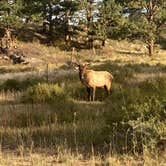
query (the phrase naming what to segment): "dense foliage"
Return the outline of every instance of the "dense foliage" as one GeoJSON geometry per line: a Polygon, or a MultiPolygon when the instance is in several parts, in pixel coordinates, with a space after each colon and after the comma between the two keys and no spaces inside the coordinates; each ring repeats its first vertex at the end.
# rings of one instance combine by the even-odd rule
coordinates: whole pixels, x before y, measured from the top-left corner
{"type": "Polygon", "coordinates": [[[54,42],[55,39],[63,38],[69,46],[73,41],[80,42],[77,40],[80,36],[86,47],[93,48],[93,41],[97,39],[102,41],[102,46],[106,45],[105,44],[105,40],[108,38],[127,38],[131,40],[139,39],[146,43],[149,50],[149,55],[152,56],[154,55],[154,45],[159,38],[161,38],[160,33],[161,35],[165,27],[166,16],[165,1],[161,0],[160,1],[150,0],[138,1],[135,4],[135,1],[106,0],[94,1],[96,0],[82,0],[84,1],[76,0],[50,0],[43,0],[41,1],[37,0],[31,1],[33,0],[19,0],[15,1],[11,0],[6,1],[2,0],[0,3],[0,22],[2,27],[8,27],[17,28],[21,25],[25,27],[29,24],[42,27],[43,33],[48,34],[50,38],[49,37],[49,41],[54,42]]]}

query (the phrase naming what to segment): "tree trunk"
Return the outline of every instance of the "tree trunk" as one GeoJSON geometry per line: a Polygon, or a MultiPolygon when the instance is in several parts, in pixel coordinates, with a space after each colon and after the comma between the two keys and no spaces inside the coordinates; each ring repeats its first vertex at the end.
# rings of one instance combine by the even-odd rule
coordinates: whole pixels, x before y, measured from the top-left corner
{"type": "Polygon", "coordinates": [[[68,9],[65,14],[65,30],[64,32],[65,36],[65,40],[68,47],[69,45],[70,40],[69,29],[69,18],[70,12],[68,9]]]}
{"type": "MultiPolygon", "coordinates": [[[[147,6],[148,8],[147,12],[146,17],[150,25],[152,26],[152,25],[154,21],[155,7],[156,4],[152,2],[154,1],[152,0],[151,0],[147,2],[147,6]]],[[[151,36],[151,40],[150,38],[148,45],[149,53],[149,55],[153,60],[154,56],[154,40],[151,36]]],[[[153,33],[152,29],[150,29],[150,33],[153,34],[153,38],[154,36],[154,31],[153,33]]]]}
{"type": "Polygon", "coordinates": [[[103,39],[102,41],[102,45],[104,48],[105,44],[105,39],[103,39]]]}
{"type": "Polygon", "coordinates": [[[87,25],[87,29],[88,43],[88,48],[91,49],[93,48],[93,41],[92,37],[90,33],[91,33],[91,27],[93,22],[92,7],[92,3],[94,2],[90,1],[86,9],[86,13],[87,25]]]}
{"type": "Polygon", "coordinates": [[[148,45],[149,52],[149,56],[152,58],[154,58],[154,40],[152,38],[148,45]]]}
{"type": "Polygon", "coordinates": [[[52,3],[50,3],[48,4],[49,8],[49,33],[52,37],[53,27],[53,23],[52,16],[53,16],[52,3]]]}
{"type": "Polygon", "coordinates": [[[88,47],[89,49],[93,49],[94,45],[93,44],[94,39],[93,41],[92,36],[90,36],[88,40],[88,47]]]}
{"type": "Polygon", "coordinates": [[[47,23],[45,22],[43,22],[43,33],[47,33],[47,23]]]}
{"type": "Polygon", "coordinates": [[[46,10],[47,7],[45,3],[43,6],[43,33],[46,33],[47,31],[47,22],[46,24],[47,18],[46,19],[47,12],[47,8],[46,10]]]}

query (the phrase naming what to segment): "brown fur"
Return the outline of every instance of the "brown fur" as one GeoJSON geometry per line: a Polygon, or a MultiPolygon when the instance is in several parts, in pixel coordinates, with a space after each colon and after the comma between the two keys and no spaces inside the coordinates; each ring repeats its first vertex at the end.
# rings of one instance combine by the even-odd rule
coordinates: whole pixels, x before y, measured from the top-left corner
{"type": "Polygon", "coordinates": [[[89,70],[87,69],[87,65],[78,65],[79,69],[79,76],[82,83],[87,87],[89,101],[91,98],[90,92],[92,88],[93,90],[93,97],[92,99],[94,102],[95,98],[95,92],[96,88],[105,88],[107,91],[109,95],[110,93],[111,86],[111,82],[113,78],[113,77],[109,72],[105,71],[101,71],[89,70]]]}

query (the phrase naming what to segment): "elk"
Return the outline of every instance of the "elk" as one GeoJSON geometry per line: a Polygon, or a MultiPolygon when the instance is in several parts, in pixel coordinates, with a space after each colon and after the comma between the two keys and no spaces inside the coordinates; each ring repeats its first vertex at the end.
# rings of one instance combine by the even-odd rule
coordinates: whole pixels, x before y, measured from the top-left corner
{"type": "Polygon", "coordinates": [[[78,66],[79,72],[79,76],[80,80],[87,88],[88,95],[88,99],[91,100],[91,89],[93,90],[92,101],[96,100],[95,99],[95,94],[96,88],[105,88],[109,96],[111,87],[111,83],[113,79],[113,78],[112,74],[107,71],[98,71],[87,69],[87,68],[89,64],[82,64],[74,63],[78,66]]]}

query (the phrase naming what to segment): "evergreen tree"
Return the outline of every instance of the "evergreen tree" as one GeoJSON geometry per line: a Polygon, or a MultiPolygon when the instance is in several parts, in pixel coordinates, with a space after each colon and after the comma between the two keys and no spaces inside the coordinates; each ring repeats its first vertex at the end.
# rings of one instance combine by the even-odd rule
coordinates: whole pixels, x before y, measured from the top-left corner
{"type": "Polygon", "coordinates": [[[149,51],[149,56],[153,58],[154,56],[154,45],[156,41],[156,40],[160,33],[162,28],[166,22],[166,10],[165,5],[166,7],[166,1],[164,0],[144,0],[130,1],[126,0],[124,1],[118,0],[123,4],[124,10],[124,12],[128,14],[129,23],[128,26],[129,30],[128,32],[132,34],[130,35],[129,35],[131,39],[139,39],[146,43],[149,51]]]}
{"type": "Polygon", "coordinates": [[[21,18],[20,20],[21,14],[21,10],[23,7],[22,0],[16,0],[18,1],[10,0],[1,0],[0,3],[0,13],[1,17],[0,21],[1,25],[6,27],[19,26],[22,22],[21,18]]]}
{"type": "Polygon", "coordinates": [[[121,11],[122,9],[120,5],[118,4],[113,0],[103,0],[99,8],[99,18],[97,28],[98,33],[97,34],[99,39],[102,40],[102,46],[106,45],[105,44],[105,41],[110,35],[114,28],[117,28],[120,24],[122,19],[122,15],[121,11]]]}
{"type": "Polygon", "coordinates": [[[70,29],[70,25],[73,26],[74,22],[73,24],[72,19],[73,17],[75,12],[78,10],[79,6],[78,2],[76,1],[67,0],[63,0],[63,2],[62,0],[60,4],[61,8],[61,18],[63,21],[62,27],[64,31],[65,39],[65,40],[68,45],[71,37],[70,35],[72,34],[72,33],[70,29]]]}
{"type": "Polygon", "coordinates": [[[78,3],[77,5],[77,1],[69,0],[33,0],[35,1],[24,0],[25,3],[24,14],[28,16],[30,21],[30,18],[35,15],[39,17],[37,18],[41,18],[42,16],[43,25],[43,29],[45,33],[47,30],[46,26],[48,25],[48,31],[50,35],[51,36],[54,32],[54,28],[56,33],[56,34],[60,35],[61,34],[65,35],[65,40],[67,41],[69,37],[69,26],[70,20],[77,9],[78,3]]]}
{"type": "Polygon", "coordinates": [[[84,0],[80,2],[82,12],[85,14],[80,16],[83,17],[79,19],[83,20],[82,22],[84,25],[84,30],[86,31],[87,37],[86,36],[87,40],[87,47],[91,49],[92,47],[93,49],[93,42],[95,38],[96,35],[95,30],[95,18],[97,10],[98,3],[94,0],[84,0]]]}

